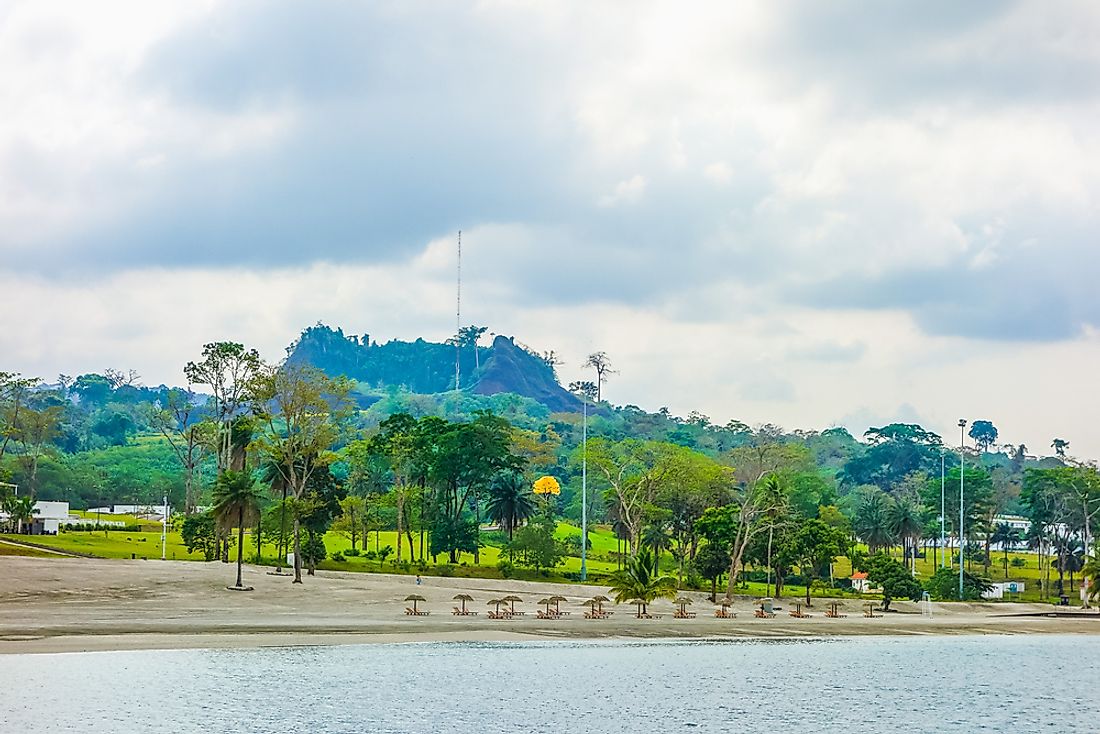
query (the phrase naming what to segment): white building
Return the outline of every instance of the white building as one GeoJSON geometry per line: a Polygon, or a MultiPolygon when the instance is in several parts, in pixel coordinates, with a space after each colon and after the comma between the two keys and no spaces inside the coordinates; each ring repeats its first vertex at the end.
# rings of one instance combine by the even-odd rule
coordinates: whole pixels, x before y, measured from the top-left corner
{"type": "Polygon", "coordinates": [[[1024,582],[1018,581],[1008,581],[1004,582],[996,582],[992,584],[992,588],[982,593],[982,598],[987,599],[1002,599],[1007,596],[1010,598],[1015,595],[1021,593],[1025,590],[1025,586],[1024,582]]]}
{"type": "MultiPolygon", "coordinates": [[[[69,502],[36,501],[34,507],[32,520],[24,526],[24,530],[31,535],[56,535],[61,525],[69,523],[69,502]]],[[[8,514],[0,512],[0,520],[6,523],[9,518],[8,514]]]]}

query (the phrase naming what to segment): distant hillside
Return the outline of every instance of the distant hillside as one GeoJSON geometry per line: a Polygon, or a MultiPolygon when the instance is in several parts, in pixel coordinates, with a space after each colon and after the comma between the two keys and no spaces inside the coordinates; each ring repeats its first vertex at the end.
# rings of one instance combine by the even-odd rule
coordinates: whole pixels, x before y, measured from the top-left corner
{"type": "MultiPolygon", "coordinates": [[[[311,365],[331,375],[344,375],[375,388],[403,387],[414,393],[432,394],[453,391],[455,377],[455,347],[451,344],[429,342],[421,339],[411,342],[395,340],[382,344],[370,340],[369,336],[345,335],[341,329],[319,324],[304,330],[298,340],[288,348],[288,362],[311,365]]],[[[552,367],[538,355],[515,343],[513,337],[497,336],[489,347],[462,347],[460,361],[460,388],[483,396],[510,392],[532,399],[555,411],[570,412],[580,410],[581,403],[557,382],[552,367]]]]}

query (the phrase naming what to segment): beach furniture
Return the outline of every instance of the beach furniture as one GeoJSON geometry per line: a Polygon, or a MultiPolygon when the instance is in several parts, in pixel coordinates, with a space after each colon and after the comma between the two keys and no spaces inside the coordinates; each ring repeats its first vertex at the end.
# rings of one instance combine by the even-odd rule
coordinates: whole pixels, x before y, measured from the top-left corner
{"type": "Polygon", "coordinates": [[[736,612],[730,609],[731,603],[727,600],[720,603],[720,605],[714,612],[714,617],[722,619],[736,619],[736,612]]]}
{"type": "Polygon", "coordinates": [[[830,602],[824,616],[831,618],[842,618],[848,616],[839,612],[839,602],[830,602]]]}
{"type": "Polygon", "coordinates": [[[473,616],[477,614],[477,612],[472,612],[467,609],[467,602],[473,602],[473,597],[465,593],[461,593],[454,596],[453,599],[461,602],[461,608],[455,607],[453,613],[456,616],[473,616]]]}
{"type": "Polygon", "coordinates": [[[406,614],[412,616],[428,616],[430,612],[417,609],[418,602],[423,602],[427,600],[424,597],[416,594],[410,594],[403,600],[407,602],[411,601],[413,605],[412,608],[406,608],[406,614]]]}
{"type": "Polygon", "coordinates": [[[773,618],[776,616],[773,608],[773,600],[770,598],[759,599],[757,608],[754,612],[754,617],[759,618],[773,618]]]}
{"type": "Polygon", "coordinates": [[[696,613],[687,611],[686,607],[694,602],[691,598],[684,596],[680,596],[673,601],[678,607],[674,612],[673,617],[677,619],[691,619],[696,617],[696,613]]]}
{"type": "Polygon", "coordinates": [[[501,601],[509,604],[509,613],[512,615],[522,615],[523,611],[517,612],[515,609],[515,603],[524,601],[521,598],[515,595],[510,595],[502,597],[501,601]]]}
{"type": "Polygon", "coordinates": [[[789,611],[790,616],[796,618],[809,618],[813,616],[802,611],[803,604],[799,602],[795,602],[795,609],[789,611]]]}
{"type": "Polygon", "coordinates": [[[871,618],[879,618],[883,615],[875,613],[873,603],[868,603],[864,611],[864,617],[871,618]]]}
{"type": "Polygon", "coordinates": [[[489,619],[498,620],[511,619],[513,615],[509,611],[508,609],[501,610],[501,606],[505,605],[506,603],[504,599],[492,599],[487,602],[487,605],[494,606],[495,610],[489,611],[487,615],[489,619]]]}

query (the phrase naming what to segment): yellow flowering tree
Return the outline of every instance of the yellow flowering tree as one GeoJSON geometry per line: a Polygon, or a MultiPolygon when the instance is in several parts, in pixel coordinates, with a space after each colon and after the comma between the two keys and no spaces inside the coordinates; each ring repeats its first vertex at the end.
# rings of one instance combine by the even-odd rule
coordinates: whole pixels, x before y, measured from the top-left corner
{"type": "Polygon", "coordinates": [[[553,502],[552,497],[560,495],[561,491],[559,482],[552,476],[546,475],[535,481],[532,488],[534,493],[539,499],[542,511],[545,516],[551,517],[553,513],[553,502]]]}

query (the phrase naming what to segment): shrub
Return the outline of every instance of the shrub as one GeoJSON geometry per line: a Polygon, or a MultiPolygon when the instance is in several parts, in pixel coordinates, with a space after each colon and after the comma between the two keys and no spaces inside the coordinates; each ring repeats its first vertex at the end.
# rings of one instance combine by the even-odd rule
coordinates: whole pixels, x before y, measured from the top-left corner
{"type": "Polygon", "coordinates": [[[1010,565],[1015,568],[1021,568],[1026,567],[1027,563],[1025,559],[1020,557],[1011,558],[1010,565]]]}
{"type": "Polygon", "coordinates": [[[505,559],[503,559],[498,562],[497,567],[501,574],[505,578],[510,578],[514,575],[515,567],[513,563],[505,559]]]}
{"type": "Polygon", "coordinates": [[[331,560],[338,563],[342,563],[345,562],[345,556],[340,552],[336,552],[331,555],[331,560]]]}
{"type": "MultiPolygon", "coordinates": [[[[925,583],[925,588],[933,599],[940,600],[959,600],[958,578],[958,569],[940,568],[925,583]]],[[[968,572],[964,572],[963,579],[963,600],[973,600],[980,599],[983,592],[992,588],[991,584],[987,579],[976,576],[968,572]]]]}
{"type": "Polygon", "coordinates": [[[444,564],[438,567],[438,572],[439,576],[444,577],[453,577],[455,573],[456,566],[453,564],[444,564]]]}
{"type": "Polygon", "coordinates": [[[361,553],[361,549],[349,549],[345,551],[344,550],[343,555],[353,557],[359,556],[361,553]]]}

